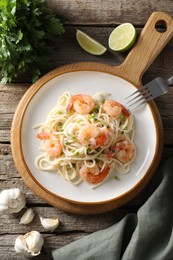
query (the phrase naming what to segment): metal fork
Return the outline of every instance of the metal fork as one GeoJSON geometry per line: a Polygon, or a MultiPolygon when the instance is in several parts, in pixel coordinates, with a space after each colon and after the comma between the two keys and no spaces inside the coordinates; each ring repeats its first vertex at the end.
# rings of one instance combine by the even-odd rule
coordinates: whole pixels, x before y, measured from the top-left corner
{"type": "Polygon", "coordinates": [[[136,91],[124,99],[125,101],[124,105],[130,110],[133,110],[150,101],[151,100],[168,92],[169,86],[173,84],[173,76],[166,80],[160,77],[158,77],[154,79],[145,85],[140,88],[136,91]]]}

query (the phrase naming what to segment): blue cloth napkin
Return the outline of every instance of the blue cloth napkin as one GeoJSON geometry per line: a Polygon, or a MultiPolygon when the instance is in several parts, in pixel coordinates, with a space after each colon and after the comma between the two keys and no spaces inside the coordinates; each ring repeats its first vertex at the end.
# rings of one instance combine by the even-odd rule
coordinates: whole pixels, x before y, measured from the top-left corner
{"type": "Polygon", "coordinates": [[[129,214],[116,224],[107,229],[95,232],[64,247],[52,251],[52,256],[54,260],[111,260],[173,260],[173,158],[170,158],[163,164],[157,172],[152,183],[155,185],[154,191],[145,203],[138,211],[137,214],[129,214]]]}

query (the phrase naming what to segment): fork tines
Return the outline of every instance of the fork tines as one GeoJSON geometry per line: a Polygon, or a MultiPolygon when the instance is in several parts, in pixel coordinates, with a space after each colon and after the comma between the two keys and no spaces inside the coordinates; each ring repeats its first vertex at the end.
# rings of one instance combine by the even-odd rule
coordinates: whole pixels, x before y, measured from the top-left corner
{"type": "Polygon", "coordinates": [[[143,86],[133,93],[124,99],[125,100],[125,104],[124,104],[127,108],[131,110],[135,109],[140,106],[148,102],[148,101],[153,99],[152,96],[151,92],[150,91],[146,85],[144,86],[143,86]]]}

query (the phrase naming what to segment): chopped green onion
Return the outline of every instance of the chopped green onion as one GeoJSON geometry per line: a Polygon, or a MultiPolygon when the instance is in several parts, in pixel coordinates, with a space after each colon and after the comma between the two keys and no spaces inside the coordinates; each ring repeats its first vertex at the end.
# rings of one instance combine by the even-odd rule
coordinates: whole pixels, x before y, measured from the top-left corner
{"type": "Polygon", "coordinates": [[[118,176],[114,176],[115,181],[116,180],[120,180],[118,176]]]}

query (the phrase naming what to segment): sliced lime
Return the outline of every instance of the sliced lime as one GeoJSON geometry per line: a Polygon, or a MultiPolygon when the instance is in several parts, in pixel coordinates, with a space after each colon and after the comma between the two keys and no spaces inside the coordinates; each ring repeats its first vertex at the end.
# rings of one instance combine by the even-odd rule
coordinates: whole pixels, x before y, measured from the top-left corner
{"type": "Polygon", "coordinates": [[[80,30],[77,30],[76,34],[76,38],[80,46],[87,52],[94,55],[101,55],[106,52],[107,49],[100,43],[85,33],[80,30]]]}
{"type": "Polygon", "coordinates": [[[132,24],[130,23],[124,23],[120,25],[113,30],[109,37],[108,44],[109,44],[109,48],[115,51],[119,52],[123,52],[129,50],[134,44],[136,40],[136,30],[132,24]]]}

